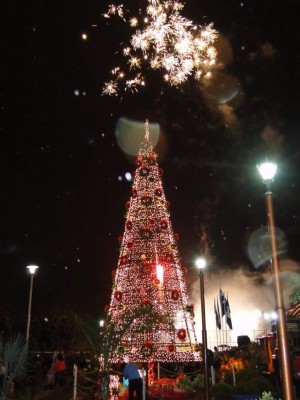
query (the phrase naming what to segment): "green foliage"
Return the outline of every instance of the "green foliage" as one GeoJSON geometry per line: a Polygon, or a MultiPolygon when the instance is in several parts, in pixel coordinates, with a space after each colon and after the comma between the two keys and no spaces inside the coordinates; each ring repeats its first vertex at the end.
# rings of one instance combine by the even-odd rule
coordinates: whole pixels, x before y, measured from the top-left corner
{"type": "Polygon", "coordinates": [[[203,375],[199,374],[194,378],[194,379],[189,376],[184,375],[180,377],[176,384],[178,388],[185,391],[186,392],[192,392],[194,391],[199,392],[204,386],[204,379],[203,375]]]}
{"type": "Polygon", "coordinates": [[[6,341],[1,336],[0,341],[0,357],[3,361],[5,368],[5,375],[9,377],[13,381],[19,381],[23,379],[26,375],[28,366],[27,359],[27,345],[24,337],[20,334],[9,337],[6,341]]]}
{"type": "Polygon", "coordinates": [[[235,394],[250,394],[261,393],[265,391],[270,391],[275,390],[271,383],[258,372],[253,369],[244,369],[236,374],[236,381],[235,394]]]}
{"type": "Polygon", "coordinates": [[[234,389],[232,385],[222,382],[220,382],[212,386],[211,390],[212,398],[213,396],[215,400],[233,400],[234,398],[234,389]]]}
{"type": "Polygon", "coordinates": [[[197,392],[204,388],[204,378],[202,374],[198,374],[194,379],[192,383],[193,387],[193,389],[197,392]]]}
{"type": "Polygon", "coordinates": [[[114,321],[109,316],[101,340],[100,354],[103,358],[103,362],[101,366],[102,372],[102,395],[104,400],[108,399],[109,368],[110,369],[114,355],[118,353],[118,349],[121,349],[122,339],[129,329],[135,320],[140,319],[145,326],[148,327],[158,325],[161,323],[170,323],[170,317],[167,315],[162,316],[161,313],[154,312],[151,306],[147,305],[141,305],[132,309],[128,308],[123,312],[122,319],[122,323],[121,327],[116,321],[114,321]]]}
{"type": "Polygon", "coordinates": [[[275,400],[275,399],[272,394],[273,393],[269,392],[264,391],[259,399],[256,400],[275,400]]]}
{"type": "Polygon", "coordinates": [[[299,287],[294,289],[289,297],[290,306],[291,305],[293,305],[299,302],[300,302],[300,289],[299,287]]]}
{"type": "Polygon", "coordinates": [[[191,392],[195,389],[193,389],[192,381],[191,377],[187,376],[184,375],[179,378],[177,382],[177,387],[182,390],[186,392],[191,392]]]}
{"type": "Polygon", "coordinates": [[[275,400],[275,396],[274,398],[271,392],[263,392],[260,398],[256,400],[275,400]]]}
{"type": "Polygon", "coordinates": [[[4,367],[4,372],[2,380],[3,387],[1,388],[0,393],[2,390],[5,394],[9,393],[12,386],[15,382],[19,382],[26,377],[28,368],[27,354],[27,344],[24,337],[20,334],[9,337],[6,341],[3,337],[0,337],[0,359],[2,360],[4,367]]]}
{"type": "Polygon", "coordinates": [[[54,347],[62,347],[66,350],[71,346],[72,350],[80,350],[84,349],[94,354],[98,354],[99,344],[99,326],[96,320],[89,315],[80,315],[69,309],[64,309],[54,320],[54,325],[57,330],[59,330],[60,334],[58,338],[59,343],[55,343],[54,347]]]}

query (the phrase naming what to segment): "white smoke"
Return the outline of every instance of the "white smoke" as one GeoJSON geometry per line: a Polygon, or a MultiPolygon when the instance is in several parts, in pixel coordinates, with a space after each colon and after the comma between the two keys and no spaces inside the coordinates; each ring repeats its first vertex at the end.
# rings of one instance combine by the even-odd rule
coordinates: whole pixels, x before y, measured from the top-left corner
{"type": "MultiPolygon", "coordinates": [[[[266,315],[274,314],[275,306],[275,299],[272,275],[269,271],[262,273],[258,271],[250,273],[246,268],[241,267],[240,269],[223,269],[217,272],[213,272],[205,271],[204,279],[205,293],[206,322],[208,347],[213,349],[214,346],[222,344],[236,345],[238,336],[243,335],[247,335],[252,340],[264,331],[270,331],[271,327],[271,323],[270,318],[266,319],[266,315]],[[220,287],[228,299],[231,311],[231,316],[233,327],[232,331],[226,328],[225,317],[222,318],[223,327],[221,331],[217,334],[214,310],[214,299],[219,298],[219,291],[220,287]]],[[[289,305],[289,297],[294,288],[300,287],[300,265],[294,261],[289,259],[284,259],[280,263],[284,304],[287,309],[289,305]]],[[[197,337],[200,343],[202,339],[201,312],[200,301],[200,290],[199,279],[197,279],[190,285],[191,289],[190,299],[195,303],[195,319],[197,337]]]]}

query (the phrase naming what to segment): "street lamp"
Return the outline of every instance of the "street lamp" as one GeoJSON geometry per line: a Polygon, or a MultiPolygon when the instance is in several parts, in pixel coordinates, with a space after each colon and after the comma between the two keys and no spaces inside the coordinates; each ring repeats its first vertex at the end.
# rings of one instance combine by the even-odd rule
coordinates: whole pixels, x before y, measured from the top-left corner
{"type": "Polygon", "coordinates": [[[209,400],[209,385],[208,368],[208,364],[207,341],[206,318],[205,312],[205,308],[204,285],[204,275],[203,270],[206,266],[206,260],[203,258],[198,258],[196,261],[196,266],[199,270],[200,284],[200,300],[201,306],[202,328],[202,335],[203,357],[203,361],[204,369],[203,367],[204,385],[204,399],[209,400]]]}
{"type": "Polygon", "coordinates": [[[275,309],[277,316],[277,327],[280,367],[280,371],[282,383],[283,395],[284,400],[293,400],[294,398],[293,392],[292,375],[289,350],[288,342],[286,318],[281,285],[279,264],[277,254],[277,247],[275,231],[275,223],[273,207],[273,201],[271,187],[277,168],[277,164],[270,162],[266,162],[257,167],[267,188],[265,195],[266,201],[266,207],[268,223],[268,228],[270,236],[272,252],[272,257],[270,260],[274,282],[275,302],[275,309]]]}
{"type": "Polygon", "coordinates": [[[27,321],[26,338],[26,342],[28,346],[29,338],[30,323],[31,315],[32,295],[33,287],[33,278],[36,271],[39,267],[35,265],[30,265],[26,267],[29,271],[31,275],[30,286],[29,298],[28,311],[27,321]]]}

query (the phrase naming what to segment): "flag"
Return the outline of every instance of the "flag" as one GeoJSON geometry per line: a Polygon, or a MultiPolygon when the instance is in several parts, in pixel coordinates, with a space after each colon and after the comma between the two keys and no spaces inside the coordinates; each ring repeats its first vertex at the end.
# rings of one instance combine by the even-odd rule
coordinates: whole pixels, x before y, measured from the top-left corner
{"type": "Polygon", "coordinates": [[[226,322],[228,326],[232,331],[233,328],[232,327],[231,312],[228,299],[229,298],[225,299],[225,308],[226,322]]]}
{"type": "Polygon", "coordinates": [[[218,301],[217,299],[217,306],[216,308],[216,303],[214,298],[214,310],[216,322],[216,326],[220,331],[221,327],[221,322],[219,310],[218,301]]]}
{"type": "Polygon", "coordinates": [[[221,317],[223,317],[225,315],[226,311],[225,307],[226,303],[225,295],[224,294],[222,290],[220,288],[220,301],[221,313],[221,317]]]}
{"type": "Polygon", "coordinates": [[[222,329],[222,325],[220,313],[219,302],[217,298],[217,309],[218,317],[220,324],[220,328],[218,329],[222,329]]]}

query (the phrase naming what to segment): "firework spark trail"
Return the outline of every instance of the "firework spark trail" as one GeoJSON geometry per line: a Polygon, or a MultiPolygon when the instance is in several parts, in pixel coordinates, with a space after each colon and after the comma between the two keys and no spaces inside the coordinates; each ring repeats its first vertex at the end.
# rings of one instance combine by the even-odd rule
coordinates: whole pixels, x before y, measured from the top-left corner
{"type": "MultiPolygon", "coordinates": [[[[181,2],[172,0],[161,1],[157,0],[148,0],[148,6],[145,12],[145,16],[141,15],[143,28],[138,28],[141,23],[137,17],[133,16],[128,19],[130,27],[136,29],[130,38],[130,46],[124,47],[122,54],[127,58],[128,70],[128,75],[119,67],[115,67],[112,71],[113,79],[105,83],[102,93],[109,95],[118,95],[120,86],[124,86],[124,90],[137,91],[140,86],[145,86],[146,81],[143,72],[144,64],[149,69],[163,71],[165,81],[171,85],[177,86],[184,82],[192,75],[196,80],[210,76],[210,69],[215,65],[217,52],[213,45],[217,35],[211,23],[204,27],[195,24],[179,14],[184,6],[181,2]]],[[[117,16],[126,22],[124,6],[111,4],[103,17],[117,16]]]]}

